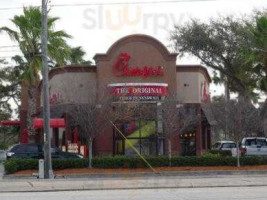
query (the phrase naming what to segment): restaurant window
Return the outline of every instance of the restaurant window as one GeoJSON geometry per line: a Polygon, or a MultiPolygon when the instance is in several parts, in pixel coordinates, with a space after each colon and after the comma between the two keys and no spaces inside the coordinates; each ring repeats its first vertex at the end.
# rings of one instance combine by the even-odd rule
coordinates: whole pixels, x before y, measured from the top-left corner
{"type": "Polygon", "coordinates": [[[157,135],[156,122],[155,120],[135,120],[131,121],[122,123],[115,125],[120,128],[121,133],[125,136],[125,138],[117,131],[114,128],[114,155],[137,155],[137,152],[143,155],[154,155],[163,154],[164,144],[164,139],[160,139],[157,135]],[[128,142],[124,139],[127,138],[128,142]]]}

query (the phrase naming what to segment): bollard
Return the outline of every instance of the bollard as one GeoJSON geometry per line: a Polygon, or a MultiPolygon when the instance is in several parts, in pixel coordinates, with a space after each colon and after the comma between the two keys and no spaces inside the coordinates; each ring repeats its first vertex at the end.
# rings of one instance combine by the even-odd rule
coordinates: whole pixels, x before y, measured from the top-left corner
{"type": "Polygon", "coordinates": [[[45,160],[41,159],[39,161],[39,177],[40,179],[44,179],[44,161],[45,160]]]}

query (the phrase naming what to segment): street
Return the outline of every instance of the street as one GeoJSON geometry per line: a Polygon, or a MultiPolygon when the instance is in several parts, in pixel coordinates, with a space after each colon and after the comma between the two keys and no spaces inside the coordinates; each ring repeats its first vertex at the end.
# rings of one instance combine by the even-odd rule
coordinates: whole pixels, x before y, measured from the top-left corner
{"type": "Polygon", "coordinates": [[[212,188],[192,188],[170,189],[150,189],[128,190],[103,190],[81,191],[75,191],[45,192],[36,192],[4,193],[0,194],[1,200],[64,200],[127,200],[142,200],[161,200],[165,199],[172,200],[233,200],[266,200],[267,196],[267,186],[263,187],[234,187],[212,188]]]}

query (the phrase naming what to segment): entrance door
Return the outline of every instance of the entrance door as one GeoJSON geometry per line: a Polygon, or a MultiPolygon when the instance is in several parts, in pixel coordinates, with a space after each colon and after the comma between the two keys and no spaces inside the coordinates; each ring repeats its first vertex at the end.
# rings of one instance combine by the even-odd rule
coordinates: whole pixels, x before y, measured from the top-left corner
{"type": "Polygon", "coordinates": [[[157,148],[161,147],[158,143],[158,138],[156,132],[156,122],[152,120],[146,120],[148,121],[140,120],[136,121],[132,120],[134,121],[127,122],[120,124],[115,125],[121,130],[120,134],[115,128],[114,131],[114,137],[113,135],[114,141],[113,140],[114,148],[114,155],[122,155],[120,154],[129,155],[135,155],[138,153],[137,152],[144,155],[157,155],[157,148]],[[124,136],[121,135],[122,132],[124,136]],[[127,142],[126,140],[125,138],[127,138],[127,142]]]}
{"type": "Polygon", "coordinates": [[[195,156],[196,154],[196,144],[195,133],[186,133],[181,135],[180,136],[181,151],[181,155],[184,156],[195,156]]]}

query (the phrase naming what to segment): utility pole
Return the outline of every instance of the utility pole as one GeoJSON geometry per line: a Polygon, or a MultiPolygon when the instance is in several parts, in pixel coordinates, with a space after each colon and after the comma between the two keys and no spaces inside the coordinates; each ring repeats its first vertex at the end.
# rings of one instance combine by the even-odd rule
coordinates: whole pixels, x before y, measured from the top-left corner
{"type": "Polygon", "coordinates": [[[42,42],[42,63],[43,89],[43,108],[44,140],[44,177],[45,179],[49,179],[53,178],[52,164],[51,157],[51,147],[50,126],[50,115],[49,94],[49,88],[48,71],[47,50],[47,4],[48,0],[42,0],[42,38],[41,36],[42,42]]]}

